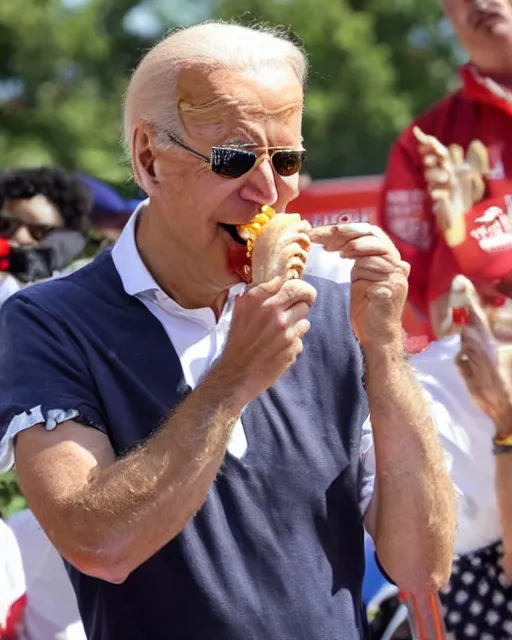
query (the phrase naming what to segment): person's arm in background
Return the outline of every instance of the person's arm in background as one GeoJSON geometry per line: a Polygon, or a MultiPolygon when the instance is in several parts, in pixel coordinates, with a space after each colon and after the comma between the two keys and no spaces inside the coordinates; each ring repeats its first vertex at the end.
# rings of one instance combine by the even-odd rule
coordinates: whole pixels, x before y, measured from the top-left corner
{"type": "Polygon", "coordinates": [[[437,139],[415,126],[405,131],[392,151],[382,195],[379,224],[390,236],[401,253],[403,259],[411,265],[409,303],[404,316],[404,328],[410,333],[415,334],[414,321],[419,319],[430,336],[438,339],[451,332],[451,316],[447,298],[454,276],[461,272],[461,265],[465,265],[484,278],[492,279],[496,276],[486,276],[474,268],[474,260],[479,260],[478,242],[470,232],[471,225],[485,217],[491,209],[505,214],[507,209],[506,197],[486,198],[486,177],[489,171],[488,151],[480,141],[472,141],[466,149],[456,144],[445,146],[437,139]]]}
{"type": "MultiPolygon", "coordinates": [[[[470,302],[469,323],[461,331],[461,348],[457,358],[458,368],[466,383],[471,395],[482,411],[488,415],[495,425],[495,438],[501,440],[512,436],[512,358],[506,349],[500,354],[486,316],[475,297],[471,295],[470,302]]],[[[498,448],[496,455],[496,471],[495,482],[497,499],[503,534],[504,560],[504,568],[508,578],[512,580],[512,446],[498,448]]]]}
{"type": "Polygon", "coordinates": [[[404,311],[403,322],[406,332],[416,336],[428,332],[428,311],[426,291],[434,241],[434,221],[420,157],[417,151],[417,142],[409,127],[400,137],[394,145],[389,156],[383,185],[380,196],[377,224],[386,232],[400,252],[402,259],[410,265],[408,301],[404,311]]]}

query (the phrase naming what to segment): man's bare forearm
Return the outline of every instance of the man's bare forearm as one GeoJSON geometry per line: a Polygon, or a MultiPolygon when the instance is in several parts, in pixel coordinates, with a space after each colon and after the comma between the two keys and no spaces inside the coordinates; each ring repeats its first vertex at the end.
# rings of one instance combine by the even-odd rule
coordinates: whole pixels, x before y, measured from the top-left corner
{"type": "Polygon", "coordinates": [[[377,469],[377,507],[374,532],[377,554],[385,569],[403,590],[415,593],[438,589],[449,577],[453,552],[455,529],[455,503],[453,486],[444,464],[443,453],[425,399],[400,348],[388,346],[365,350],[368,401],[374,434],[377,469]]]}
{"type": "MultiPolygon", "coordinates": [[[[88,563],[97,564],[107,563],[115,568],[115,573],[120,581],[178,534],[201,507],[214,480],[224,457],[231,430],[242,408],[228,382],[220,371],[213,371],[202,383],[172,414],[153,437],[130,454],[94,474],[80,491],[70,496],[60,513],[67,523],[70,561],[83,565],[82,570],[95,573],[95,565],[88,570],[88,563]]],[[[59,549],[66,556],[67,546],[64,542],[59,549]]]]}

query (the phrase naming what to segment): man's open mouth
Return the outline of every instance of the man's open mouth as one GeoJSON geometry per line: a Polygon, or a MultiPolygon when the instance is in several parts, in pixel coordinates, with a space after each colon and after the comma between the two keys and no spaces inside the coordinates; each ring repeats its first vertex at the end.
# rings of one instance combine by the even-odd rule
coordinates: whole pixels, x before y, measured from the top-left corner
{"type": "Polygon", "coordinates": [[[238,243],[244,246],[246,245],[246,241],[241,238],[238,233],[236,225],[223,223],[219,223],[221,227],[225,229],[234,240],[238,243]]]}

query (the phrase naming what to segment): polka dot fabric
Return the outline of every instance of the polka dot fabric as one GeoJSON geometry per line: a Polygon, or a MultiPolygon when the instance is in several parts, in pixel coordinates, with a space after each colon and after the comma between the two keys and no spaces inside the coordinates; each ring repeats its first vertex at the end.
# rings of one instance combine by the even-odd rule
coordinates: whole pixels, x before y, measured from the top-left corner
{"type": "Polygon", "coordinates": [[[512,584],[505,576],[502,565],[503,551],[501,542],[470,554],[455,557],[452,569],[452,575],[449,585],[441,591],[440,598],[445,611],[445,624],[448,636],[454,640],[512,640],[512,584]]]}

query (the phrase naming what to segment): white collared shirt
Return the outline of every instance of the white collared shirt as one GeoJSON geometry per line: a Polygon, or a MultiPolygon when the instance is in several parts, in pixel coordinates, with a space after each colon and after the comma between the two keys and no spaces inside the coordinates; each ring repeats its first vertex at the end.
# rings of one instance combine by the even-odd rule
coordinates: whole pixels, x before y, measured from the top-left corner
{"type": "Polygon", "coordinates": [[[0,519],[0,630],[5,627],[11,609],[16,602],[26,594],[26,586],[20,549],[14,534],[4,521],[0,519]]]}
{"type": "Polygon", "coordinates": [[[19,640],[86,640],[86,635],[81,621],[75,594],[61,557],[44,532],[32,512],[26,509],[10,517],[7,524],[16,537],[21,554],[27,597],[27,606],[25,612],[25,631],[19,640]]]}
{"type": "MultiPolygon", "coordinates": [[[[227,301],[218,322],[212,308],[185,309],[168,296],[159,286],[142,261],[135,242],[135,230],[137,217],[145,203],[142,203],[130,218],[112,251],[112,257],[126,293],[138,298],[159,321],[165,330],[180,360],[186,384],[193,390],[222,351],[227,338],[232,317],[235,297],[245,289],[241,283],[230,290],[227,301]]],[[[239,418],[233,429],[228,446],[229,453],[239,458],[246,452],[247,443],[243,427],[239,418]]]]}
{"type": "MultiPolygon", "coordinates": [[[[229,292],[227,302],[218,321],[210,308],[194,309],[184,309],[167,295],[158,285],[144,264],[137,249],[135,238],[136,219],[147,202],[143,202],[133,213],[112,251],[112,257],[126,293],[138,298],[163,326],[180,360],[186,382],[193,390],[223,350],[228,334],[233,312],[235,296],[244,290],[244,284],[235,285],[229,292]]],[[[375,477],[375,460],[371,427],[368,420],[364,425],[361,446],[361,469],[360,506],[362,514],[366,512],[373,492],[375,477]]],[[[350,277],[350,263],[333,254],[328,256],[320,246],[312,249],[312,262],[315,274],[339,282],[347,282],[350,277]]],[[[228,446],[231,455],[241,458],[247,449],[247,443],[241,419],[239,419],[233,429],[228,446]]]]}

